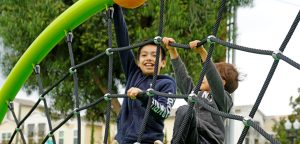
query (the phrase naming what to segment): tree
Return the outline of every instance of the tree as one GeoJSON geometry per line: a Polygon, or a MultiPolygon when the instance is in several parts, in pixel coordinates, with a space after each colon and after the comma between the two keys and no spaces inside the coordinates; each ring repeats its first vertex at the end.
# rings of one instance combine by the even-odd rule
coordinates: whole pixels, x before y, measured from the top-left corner
{"type": "MultiPolygon", "coordinates": [[[[289,120],[289,121],[294,122],[296,120],[300,121],[300,88],[298,88],[299,96],[294,99],[292,95],[290,98],[290,106],[291,106],[293,110],[292,114],[288,115],[288,117],[286,118],[281,118],[279,122],[275,126],[274,124],[273,131],[276,133],[275,138],[279,140],[282,143],[288,143],[290,142],[288,136],[288,134],[284,126],[285,122],[289,120]]],[[[292,131],[296,137],[294,139],[294,143],[300,143],[300,130],[296,131],[295,132],[293,128],[292,127],[292,131]],[[299,133],[296,133],[297,132],[299,133]]]]}
{"type": "MultiPolygon", "coordinates": [[[[49,1],[47,0],[28,0],[24,1],[16,0],[0,0],[1,17],[0,22],[0,33],[6,48],[6,52],[1,62],[3,69],[3,73],[7,76],[20,57],[26,50],[26,49],[51,21],[73,4],[76,0],[49,1]]],[[[178,43],[186,43],[195,39],[203,39],[212,33],[212,28],[215,22],[218,10],[220,6],[220,1],[213,2],[210,0],[203,1],[195,0],[166,0],[165,11],[164,36],[174,37],[178,43]]],[[[75,57],[75,63],[80,63],[104,51],[108,47],[107,26],[103,13],[99,13],[91,18],[73,31],[74,36],[73,49],[75,57]]],[[[88,104],[103,96],[107,92],[108,58],[103,56],[101,59],[77,70],[79,81],[79,86],[80,106],[88,104]]],[[[125,10],[126,19],[128,26],[132,44],[137,43],[156,36],[159,22],[159,0],[150,0],[142,7],[130,10],[125,10]]],[[[40,64],[41,68],[41,73],[44,85],[49,86],[67,72],[70,67],[69,56],[66,43],[63,39],[40,64]]],[[[54,117],[59,118],[67,113],[71,112],[74,107],[73,96],[73,82],[71,78],[66,80],[50,93],[47,97],[51,102],[51,111],[54,117]]],[[[231,0],[226,3],[228,7],[224,13],[223,18],[217,37],[227,40],[227,21],[233,17],[229,8],[243,6],[251,4],[252,0],[231,0]]],[[[195,81],[198,79],[201,68],[198,58],[194,58],[195,54],[185,50],[180,50],[181,55],[186,64],[188,69],[195,81]]],[[[104,115],[105,103],[101,103],[94,107],[87,110],[86,116],[88,120],[95,121],[101,121],[104,115]]],[[[124,75],[119,65],[118,55],[114,54],[114,72],[113,77],[121,80],[124,84],[124,75]]],[[[217,45],[213,57],[215,61],[224,61],[225,57],[225,49],[217,45]]],[[[38,88],[34,76],[31,76],[24,86],[28,93],[38,88]]],[[[163,71],[164,73],[171,74],[172,68],[168,64],[168,68],[163,71]]],[[[112,91],[117,92],[116,86],[112,91]]]]}

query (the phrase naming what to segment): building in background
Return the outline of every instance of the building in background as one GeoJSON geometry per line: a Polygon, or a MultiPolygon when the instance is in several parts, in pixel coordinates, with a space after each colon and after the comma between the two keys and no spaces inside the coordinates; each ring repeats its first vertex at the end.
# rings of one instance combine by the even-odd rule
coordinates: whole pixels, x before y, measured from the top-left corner
{"type": "MultiPolygon", "coordinates": [[[[276,134],[272,131],[272,127],[276,124],[279,123],[280,118],[286,117],[288,116],[266,116],[258,109],[253,119],[253,121],[257,124],[265,131],[269,134],[273,136],[276,134]]],[[[251,127],[250,128],[243,142],[245,144],[270,144],[270,142],[261,135],[261,134],[251,127]]],[[[244,124],[240,121],[235,121],[234,119],[233,124],[233,128],[234,126],[233,132],[234,134],[233,139],[234,141],[230,143],[237,143],[240,136],[244,128],[244,124]]],[[[248,116],[253,106],[254,105],[244,105],[242,106],[234,106],[233,109],[234,114],[239,115],[244,117],[248,116]]]]}
{"type": "MultiPolygon", "coordinates": [[[[38,144],[42,142],[47,134],[49,133],[49,129],[46,117],[44,113],[44,106],[40,104],[37,108],[29,117],[23,124],[21,128],[27,144],[38,144]]],[[[77,121],[71,119],[54,133],[55,139],[57,144],[77,144],[78,140],[77,135],[77,121]]],[[[8,112],[0,126],[0,144],[7,144],[14,131],[16,127],[12,114],[8,112]]],[[[255,115],[253,119],[257,124],[269,134],[274,135],[274,133],[272,130],[273,125],[277,123],[281,117],[286,117],[284,116],[265,116],[259,109],[255,115]]],[[[35,103],[35,102],[28,100],[24,100],[16,98],[14,101],[14,111],[18,119],[22,118],[28,113],[35,103]]],[[[165,143],[170,144],[172,138],[175,115],[177,109],[172,109],[170,116],[165,120],[165,126],[164,130],[165,136],[165,143]]],[[[260,134],[252,128],[250,128],[244,141],[244,144],[269,144],[268,140],[267,140],[260,134]]],[[[91,142],[92,124],[86,121],[82,117],[81,126],[81,144],[90,144],[91,142]]],[[[94,130],[94,144],[103,144],[103,139],[105,127],[105,123],[95,123],[94,130]]],[[[232,139],[235,141],[231,141],[230,144],[237,143],[239,137],[244,127],[242,122],[233,120],[233,134],[232,139]]],[[[234,114],[243,116],[247,116],[252,108],[252,105],[247,105],[243,106],[234,106],[233,109],[234,114]]],[[[116,124],[111,122],[110,127],[110,136],[111,134],[110,142],[112,142],[116,133],[116,124]]],[[[19,133],[14,137],[13,144],[23,144],[21,136],[19,133]]],[[[53,127],[57,126],[62,120],[52,121],[53,127]]],[[[50,139],[47,144],[51,144],[50,139]]]]}
{"type": "MultiPolygon", "coordinates": [[[[23,124],[21,129],[26,141],[26,143],[31,144],[40,144],[44,139],[49,132],[49,128],[46,117],[44,113],[44,106],[40,104],[32,114],[28,118],[23,124]]],[[[73,120],[71,119],[54,133],[56,144],[78,144],[77,129],[77,120],[73,120]]],[[[12,115],[9,110],[0,126],[0,144],[7,144],[9,141],[16,127],[16,124],[12,115]]],[[[35,102],[29,100],[25,100],[16,98],[13,103],[14,103],[14,111],[19,121],[28,113],[35,103],[35,102]]],[[[91,133],[92,125],[90,122],[86,121],[82,117],[81,126],[81,144],[87,144],[91,143],[91,133]]],[[[102,144],[103,142],[104,130],[105,124],[101,123],[94,123],[94,144],[102,144]]],[[[14,137],[13,144],[23,144],[21,136],[19,133],[14,137]]],[[[110,134],[114,136],[116,132],[116,125],[111,123],[110,134]]],[[[59,124],[62,120],[52,121],[53,128],[59,124]]],[[[52,144],[51,139],[47,141],[47,144],[52,144]]],[[[111,141],[114,139],[111,137],[111,141]]]]}

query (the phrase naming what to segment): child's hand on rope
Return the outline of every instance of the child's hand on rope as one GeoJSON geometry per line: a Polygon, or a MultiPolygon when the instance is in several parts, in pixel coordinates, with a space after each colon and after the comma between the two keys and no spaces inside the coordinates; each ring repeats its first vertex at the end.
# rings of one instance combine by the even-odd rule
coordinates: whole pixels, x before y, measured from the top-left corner
{"type": "Polygon", "coordinates": [[[175,43],[175,40],[172,38],[164,37],[162,40],[165,45],[165,46],[168,51],[170,55],[170,58],[173,59],[177,58],[178,56],[178,54],[176,48],[175,48],[171,46],[170,47],[170,43],[175,43]]]}
{"type": "Polygon", "coordinates": [[[194,50],[193,51],[199,54],[200,54],[201,58],[203,62],[206,60],[207,56],[207,52],[203,46],[202,44],[200,47],[197,47],[197,44],[201,42],[198,40],[193,40],[195,41],[191,41],[189,44],[190,48],[194,50]]]}
{"type": "Polygon", "coordinates": [[[175,43],[175,40],[172,38],[164,37],[163,40],[162,40],[165,45],[167,50],[169,51],[173,51],[175,48],[171,46],[170,47],[170,43],[175,43]]]}
{"type": "Polygon", "coordinates": [[[127,95],[130,99],[135,100],[139,93],[143,92],[142,91],[141,89],[135,87],[131,87],[127,92],[127,95]]]}

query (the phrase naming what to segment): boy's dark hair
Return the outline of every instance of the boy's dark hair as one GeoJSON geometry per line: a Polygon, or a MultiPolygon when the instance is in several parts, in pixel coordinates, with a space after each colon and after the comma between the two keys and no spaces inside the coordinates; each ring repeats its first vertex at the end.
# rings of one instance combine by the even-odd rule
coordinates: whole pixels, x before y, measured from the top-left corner
{"type": "MultiPolygon", "coordinates": [[[[139,56],[142,48],[147,45],[153,45],[158,46],[154,43],[155,42],[151,43],[145,45],[138,48],[137,56],[137,60],[139,60],[139,56]]],[[[162,60],[164,60],[166,59],[166,52],[162,46],[161,46],[160,50],[161,48],[162,60]]]]}
{"type": "Polygon", "coordinates": [[[225,86],[224,84],[224,89],[231,94],[232,93],[237,89],[238,85],[239,77],[239,73],[234,65],[228,63],[222,62],[220,62],[215,64],[218,71],[222,79],[226,81],[225,86]]]}

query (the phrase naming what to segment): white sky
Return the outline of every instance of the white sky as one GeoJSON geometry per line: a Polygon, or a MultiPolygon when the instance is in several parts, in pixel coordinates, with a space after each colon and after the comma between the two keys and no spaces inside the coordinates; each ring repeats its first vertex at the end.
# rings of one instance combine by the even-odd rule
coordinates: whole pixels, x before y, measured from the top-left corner
{"type": "MultiPolygon", "coordinates": [[[[238,37],[237,44],[253,48],[271,50],[278,50],[290,28],[300,8],[300,0],[255,0],[253,8],[242,8],[238,10],[238,15],[237,19],[238,25],[238,37]]],[[[282,60],[281,59],[272,79],[259,107],[262,112],[267,115],[278,115],[289,114],[293,111],[289,105],[289,100],[290,96],[298,96],[298,89],[300,86],[300,71],[282,60]]],[[[241,71],[247,74],[247,78],[243,81],[241,83],[235,94],[235,105],[253,105],[260,91],[274,61],[271,56],[261,55],[237,51],[236,54],[236,65],[241,71]]],[[[300,64],[300,24],[299,24],[283,53],[286,56],[300,64]]]]}
{"type": "MultiPolygon", "coordinates": [[[[300,8],[300,0],[255,0],[254,7],[248,8],[240,8],[238,11],[237,24],[238,22],[238,37],[237,44],[240,45],[259,49],[278,50],[300,8]]],[[[259,107],[262,112],[267,115],[277,115],[290,114],[292,110],[289,105],[289,100],[290,96],[298,96],[297,90],[300,86],[300,71],[281,60],[272,79],[259,107]]],[[[236,64],[240,71],[247,74],[247,78],[240,83],[239,87],[235,93],[234,104],[237,105],[253,105],[259,93],[273,62],[273,58],[270,56],[261,55],[237,51],[236,54],[236,64]]],[[[300,63],[300,28],[299,24],[292,37],[283,54],[287,56],[298,63],[300,63]]],[[[176,100],[175,107],[183,104],[184,100],[176,100]]],[[[5,80],[0,77],[0,88],[5,80]]],[[[24,93],[20,92],[22,96],[21,97],[24,98],[24,93]]],[[[17,97],[20,97],[19,93],[17,97]]]]}

